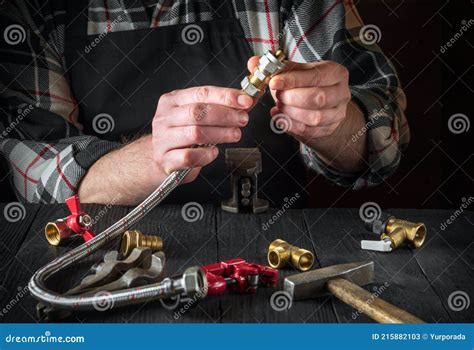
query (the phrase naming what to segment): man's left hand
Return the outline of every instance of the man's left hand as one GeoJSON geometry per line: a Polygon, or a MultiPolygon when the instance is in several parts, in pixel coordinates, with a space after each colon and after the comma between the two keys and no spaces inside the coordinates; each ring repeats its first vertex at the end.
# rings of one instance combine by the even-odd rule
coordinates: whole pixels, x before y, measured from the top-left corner
{"type": "MultiPolygon", "coordinates": [[[[290,119],[282,122],[284,130],[302,142],[311,147],[319,138],[332,135],[335,131],[346,118],[348,105],[351,98],[351,93],[349,87],[349,72],[344,66],[332,61],[327,61],[308,63],[299,63],[287,61],[284,72],[272,78],[269,84],[271,93],[277,105],[270,110],[272,118],[286,118],[290,119]]],[[[253,56],[248,63],[248,68],[252,72],[258,62],[258,56],[253,56]]]]}

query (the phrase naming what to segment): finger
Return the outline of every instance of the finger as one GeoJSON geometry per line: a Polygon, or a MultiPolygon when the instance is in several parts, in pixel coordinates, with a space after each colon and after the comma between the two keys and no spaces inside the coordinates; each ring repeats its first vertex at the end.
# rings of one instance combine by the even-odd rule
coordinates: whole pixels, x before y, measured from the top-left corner
{"type": "MultiPolygon", "coordinates": [[[[284,126],[284,131],[304,143],[308,142],[310,140],[315,138],[322,137],[332,134],[339,124],[335,123],[325,126],[310,126],[304,123],[294,119],[288,119],[282,123],[284,126]]],[[[272,117],[274,119],[280,118],[281,114],[277,114],[272,117]]]]}
{"type": "Polygon", "coordinates": [[[245,110],[238,110],[228,107],[219,105],[196,103],[177,107],[171,109],[169,114],[163,121],[167,125],[172,127],[194,125],[216,126],[237,127],[242,127],[248,124],[249,116],[245,110]]]}
{"type": "Polygon", "coordinates": [[[258,64],[260,57],[258,56],[253,56],[251,57],[250,57],[247,63],[247,67],[249,71],[250,72],[252,73],[254,71],[258,64]]]}
{"type": "Polygon", "coordinates": [[[253,105],[253,99],[239,90],[230,88],[211,86],[200,86],[186,89],[172,91],[161,96],[160,103],[169,106],[181,106],[194,103],[217,104],[239,109],[246,109],[253,105]]]}
{"type": "Polygon", "coordinates": [[[291,119],[303,123],[308,126],[323,127],[338,123],[344,119],[345,117],[346,106],[340,106],[332,108],[319,110],[309,110],[291,106],[285,105],[279,105],[270,111],[272,116],[276,114],[280,113],[287,116],[291,119]]]}
{"type": "Polygon", "coordinates": [[[351,96],[350,90],[346,86],[341,83],[336,85],[324,87],[316,87],[296,88],[288,90],[276,90],[276,97],[278,101],[284,104],[309,109],[323,109],[335,107],[341,104],[346,103],[350,100],[351,96]]]}
{"type": "Polygon", "coordinates": [[[294,65],[292,64],[286,66],[284,72],[274,77],[270,81],[270,88],[277,90],[284,90],[302,87],[329,86],[334,85],[340,82],[348,81],[349,73],[345,67],[332,61],[325,61],[321,62],[294,65]]]}
{"type": "Polygon", "coordinates": [[[168,146],[164,146],[166,151],[173,149],[189,147],[196,144],[210,144],[233,143],[238,142],[241,137],[241,128],[204,126],[200,126],[190,125],[191,126],[176,127],[168,129],[167,135],[162,135],[161,138],[162,145],[170,145],[168,146]]]}
{"type": "Polygon", "coordinates": [[[182,169],[191,168],[202,167],[210,163],[218,157],[218,151],[217,147],[202,147],[200,148],[195,148],[179,149],[171,150],[163,155],[162,166],[164,171],[169,174],[173,171],[182,169]]]}

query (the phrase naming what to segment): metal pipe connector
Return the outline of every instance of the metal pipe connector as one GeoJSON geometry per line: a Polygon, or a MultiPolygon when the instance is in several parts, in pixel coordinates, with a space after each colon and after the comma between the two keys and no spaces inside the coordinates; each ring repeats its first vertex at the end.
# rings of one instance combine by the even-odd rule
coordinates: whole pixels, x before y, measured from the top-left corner
{"type": "Polygon", "coordinates": [[[308,250],[294,246],[287,242],[281,239],[275,239],[270,245],[268,251],[267,257],[269,265],[273,268],[282,268],[290,262],[292,266],[301,271],[308,271],[313,265],[314,261],[314,257],[313,253],[308,250]]]}
{"type": "Polygon", "coordinates": [[[250,75],[245,77],[241,82],[241,86],[244,92],[250,96],[259,98],[265,91],[268,84],[269,78],[273,77],[273,76],[282,72],[285,66],[284,61],[286,57],[282,50],[279,50],[274,53],[270,51],[260,57],[258,64],[254,71],[250,75]]]}
{"type": "Polygon", "coordinates": [[[44,232],[45,233],[45,237],[49,244],[53,246],[57,246],[61,244],[64,240],[71,236],[74,232],[70,229],[67,223],[67,218],[59,219],[53,222],[50,222],[46,224],[44,232]]]}
{"type": "Polygon", "coordinates": [[[122,238],[121,245],[121,251],[123,256],[127,257],[135,248],[140,247],[148,247],[154,252],[163,250],[163,242],[160,236],[153,236],[143,235],[140,231],[136,230],[129,230],[124,233],[122,238]]]}
{"type": "Polygon", "coordinates": [[[384,231],[381,235],[381,239],[390,239],[393,250],[406,241],[414,248],[418,248],[421,247],[425,240],[427,230],[425,225],[422,223],[415,223],[404,220],[398,219],[394,217],[390,217],[386,222],[384,231]]]}

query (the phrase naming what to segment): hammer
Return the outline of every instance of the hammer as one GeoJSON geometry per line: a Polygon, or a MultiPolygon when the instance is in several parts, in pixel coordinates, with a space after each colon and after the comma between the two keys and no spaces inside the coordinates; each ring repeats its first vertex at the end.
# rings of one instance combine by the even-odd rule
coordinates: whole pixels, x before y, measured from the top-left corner
{"type": "Polygon", "coordinates": [[[373,282],[374,276],[374,263],[372,262],[359,262],[336,265],[306,272],[287,277],[284,281],[284,289],[292,300],[298,300],[312,298],[325,295],[329,293],[335,296],[342,301],[368,316],[379,323],[425,323],[421,319],[373,295],[364,289],[359,287],[373,282]]]}

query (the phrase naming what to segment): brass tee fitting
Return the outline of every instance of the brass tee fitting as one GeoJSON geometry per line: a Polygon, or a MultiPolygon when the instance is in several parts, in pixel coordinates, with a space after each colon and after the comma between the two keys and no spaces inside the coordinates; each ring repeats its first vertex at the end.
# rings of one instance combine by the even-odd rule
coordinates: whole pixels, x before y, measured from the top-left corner
{"type": "Polygon", "coordinates": [[[301,271],[308,271],[312,266],[314,262],[314,257],[313,253],[305,249],[294,246],[285,241],[281,239],[275,239],[270,245],[268,251],[267,257],[269,265],[273,268],[282,268],[290,262],[292,266],[301,271]]]}
{"type": "Polygon", "coordinates": [[[394,217],[389,217],[385,224],[385,230],[381,234],[381,240],[390,239],[391,243],[392,249],[399,247],[405,240],[414,248],[419,248],[424,243],[426,235],[426,226],[422,223],[415,223],[404,220],[398,219],[394,217]]]}
{"type": "Polygon", "coordinates": [[[136,230],[126,231],[123,235],[121,245],[121,250],[122,254],[126,257],[132,252],[134,248],[141,247],[148,247],[154,252],[163,250],[163,242],[160,236],[151,236],[143,235],[140,231],[136,230]]]}

